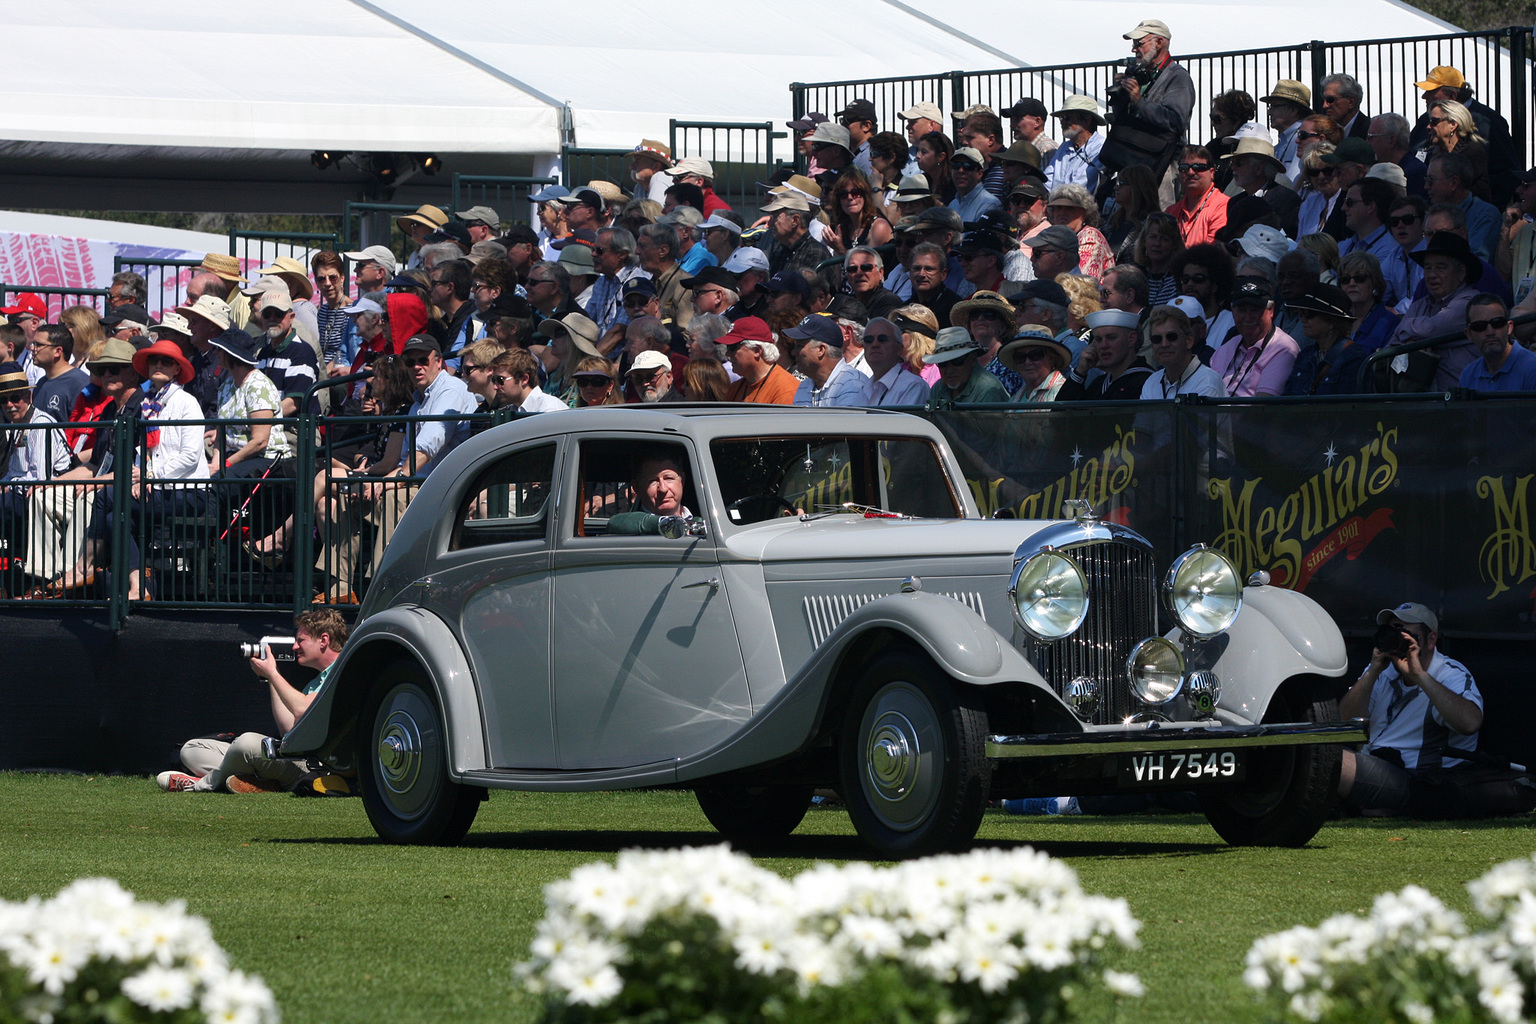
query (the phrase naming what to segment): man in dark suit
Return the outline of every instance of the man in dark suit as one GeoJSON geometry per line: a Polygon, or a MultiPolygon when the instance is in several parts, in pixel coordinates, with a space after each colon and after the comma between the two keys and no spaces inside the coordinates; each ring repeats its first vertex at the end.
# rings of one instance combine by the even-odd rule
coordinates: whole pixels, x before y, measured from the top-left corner
{"type": "Polygon", "coordinates": [[[1336,73],[1325,78],[1322,85],[1321,104],[1322,112],[1331,118],[1340,128],[1346,137],[1367,139],[1371,116],[1361,111],[1360,106],[1363,96],[1363,89],[1353,76],[1343,73],[1336,73]]]}

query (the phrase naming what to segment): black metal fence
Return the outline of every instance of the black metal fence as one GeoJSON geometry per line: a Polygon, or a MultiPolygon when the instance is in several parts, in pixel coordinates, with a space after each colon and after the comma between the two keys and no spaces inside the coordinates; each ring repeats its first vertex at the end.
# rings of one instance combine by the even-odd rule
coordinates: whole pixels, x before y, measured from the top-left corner
{"type": "Polygon", "coordinates": [[[307,267],[309,258],[315,250],[323,249],[336,250],[341,238],[337,233],[249,231],[230,229],[229,234],[229,254],[241,260],[243,265],[249,263],[257,266],[269,264],[275,258],[294,254],[297,249],[301,254],[294,256],[307,267]]]}
{"type": "MultiPolygon", "coordinates": [[[[1314,596],[1346,629],[1370,631],[1375,609],[1412,598],[1433,606],[1463,636],[1490,639],[1530,638],[1536,549],[1530,506],[1536,456],[1536,396],[1426,395],[1210,402],[1202,400],[979,407],[927,414],[945,433],[984,516],[1005,508],[1021,519],[1057,518],[1066,499],[1085,498],[1102,514],[1142,532],[1155,544],[1161,564],[1197,540],[1211,543],[1234,559],[1243,573],[1268,570],[1276,583],[1314,596]]],[[[144,603],[189,608],[302,608],[314,603],[350,604],[362,592],[415,486],[383,483],[358,462],[384,450],[414,447],[414,431],[433,421],[473,431],[497,423],[496,417],[330,418],[309,415],[265,423],[302,437],[291,459],[265,473],[218,473],[206,481],[141,481],[135,494],[133,468],[145,426],[134,419],[118,425],[110,473],[90,481],[48,481],[0,491],[0,579],[11,602],[52,584],[60,602],[103,610],[114,625],[144,603]]],[[[220,441],[245,421],[211,423],[216,452],[234,446],[220,441]]],[[[63,426],[29,426],[21,431],[61,433],[63,426]]]]}
{"type": "Polygon", "coordinates": [[[84,305],[104,314],[109,293],[108,289],[78,288],[25,285],[0,285],[0,298],[5,306],[13,303],[20,294],[36,294],[43,302],[47,311],[44,322],[57,322],[58,316],[63,309],[76,305],[84,305]]]}
{"type": "Polygon", "coordinates": [[[453,209],[461,211],[477,205],[485,205],[495,210],[505,223],[533,223],[534,218],[528,197],[542,188],[558,181],[553,177],[466,175],[455,173],[453,177],[453,209]]]}
{"type": "MultiPolygon", "coordinates": [[[[1361,109],[1370,114],[1397,112],[1413,121],[1422,111],[1421,93],[1415,86],[1434,66],[1449,65],[1460,69],[1478,98],[1503,113],[1512,127],[1518,167],[1536,150],[1536,127],[1529,116],[1532,47],[1531,26],[1519,26],[1499,30],[1431,36],[1330,42],[1318,40],[1280,47],[1174,56],[1190,70],[1197,92],[1189,137],[1202,142],[1212,137],[1208,116],[1211,100],[1228,89],[1244,89],[1257,100],[1280,79],[1300,80],[1312,89],[1314,104],[1320,101],[1323,79],[1331,73],[1351,73],[1361,82],[1365,94],[1361,109]]],[[[1025,96],[1037,98],[1054,111],[1072,94],[1088,94],[1103,103],[1117,63],[1108,61],[972,72],[955,71],[905,77],[791,84],[794,117],[814,111],[834,115],[855,98],[868,98],[876,107],[881,127],[900,131],[898,112],[922,100],[936,103],[949,116],[981,103],[1000,111],[1025,96]]]]}
{"type": "Polygon", "coordinates": [[[186,284],[202,264],[202,260],[141,258],[117,256],[114,260],[114,274],[125,271],[137,273],[145,279],[147,295],[146,311],[158,320],[167,311],[172,311],[184,301],[186,284]]]}
{"type": "MultiPolygon", "coordinates": [[[[757,183],[768,179],[778,164],[774,154],[774,141],[789,137],[786,131],[775,131],[772,122],[749,123],[702,122],[671,119],[669,130],[670,144],[675,157],[700,157],[710,161],[715,174],[713,187],[718,195],[751,224],[758,217],[760,192],[757,183]]],[[[792,151],[785,147],[780,153],[788,156],[792,151]]]]}

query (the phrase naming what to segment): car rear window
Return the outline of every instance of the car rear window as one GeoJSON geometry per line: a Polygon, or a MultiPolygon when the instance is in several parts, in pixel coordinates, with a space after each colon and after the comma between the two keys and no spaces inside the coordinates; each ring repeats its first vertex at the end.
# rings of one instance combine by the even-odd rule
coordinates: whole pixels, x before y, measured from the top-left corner
{"type": "Polygon", "coordinates": [[[711,442],[711,454],[727,520],[734,525],[746,525],[778,517],[836,510],[849,503],[925,518],[963,518],[964,510],[935,445],[926,440],[846,436],[799,436],[766,438],[721,438],[711,442]]]}

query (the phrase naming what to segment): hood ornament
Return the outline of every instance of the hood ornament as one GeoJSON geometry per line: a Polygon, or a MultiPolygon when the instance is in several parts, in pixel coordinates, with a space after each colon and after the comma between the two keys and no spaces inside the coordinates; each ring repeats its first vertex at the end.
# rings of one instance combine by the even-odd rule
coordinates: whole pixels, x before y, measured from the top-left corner
{"type": "Polygon", "coordinates": [[[1088,500],[1081,498],[1072,498],[1063,502],[1063,516],[1072,518],[1079,523],[1096,523],[1100,521],[1100,517],[1095,513],[1092,505],[1088,500]]]}

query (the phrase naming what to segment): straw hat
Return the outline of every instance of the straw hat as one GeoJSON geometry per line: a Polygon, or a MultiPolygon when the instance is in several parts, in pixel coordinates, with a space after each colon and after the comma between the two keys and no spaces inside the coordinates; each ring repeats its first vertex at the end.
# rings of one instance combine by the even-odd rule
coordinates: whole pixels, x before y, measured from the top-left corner
{"type": "Polygon", "coordinates": [[[307,300],[313,297],[314,289],[303,264],[294,258],[285,256],[274,259],[270,265],[260,268],[255,272],[259,275],[278,277],[287,283],[291,297],[297,300],[307,300]]]}
{"type": "Polygon", "coordinates": [[[1014,339],[999,351],[998,357],[1004,364],[1016,373],[1022,372],[1019,361],[1020,354],[1028,349],[1042,348],[1051,353],[1055,360],[1055,368],[1060,371],[1071,364],[1072,358],[1070,350],[1053,336],[1048,327],[1037,324],[1028,324],[1020,327],[1014,339]]]}
{"type": "Polygon", "coordinates": [[[1059,117],[1069,114],[1088,115],[1096,125],[1103,126],[1107,124],[1106,119],[1099,113],[1098,104],[1092,97],[1086,95],[1078,94],[1069,97],[1060,109],[1052,112],[1052,116],[1059,117]]]}
{"type": "Polygon", "coordinates": [[[1220,159],[1229,160],[1239,156],[1252,155],[1260,157],[1271,170],[1278,173],[1285,173],[1286,169],[1284,164],[1275,157],[1274,148],[1272,144],[1259,138],[1247,137],[1239,140],[1233,151],[1222,155],[1220,159]]]}
{"type": "Polygon", "coordinates": [[[447,225],[449,218],[445,212],[434,205],[424,204],[413,213],[397,218],[396,223],[408,237],[412,234],[412,224],[418,224],[425,226],[431,230],[438,230],[447,225]]]}
{"type": "Polygon", "coordinates": [[[220,253],[207,253],[198,269],[210,272],[229,282],[246,283],[246,279],[240,276],[241,266],[240,261],[233,256],[220,253]]]}

